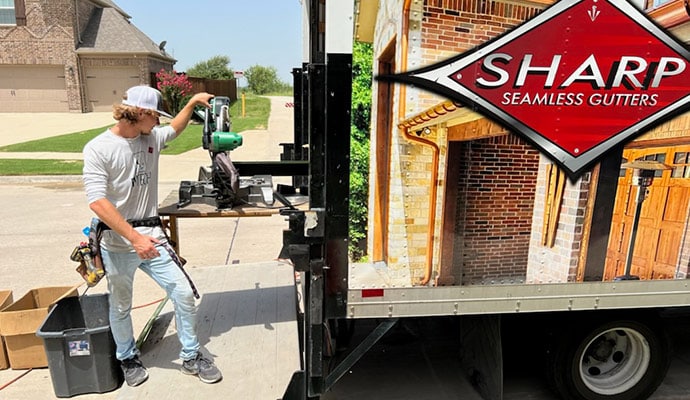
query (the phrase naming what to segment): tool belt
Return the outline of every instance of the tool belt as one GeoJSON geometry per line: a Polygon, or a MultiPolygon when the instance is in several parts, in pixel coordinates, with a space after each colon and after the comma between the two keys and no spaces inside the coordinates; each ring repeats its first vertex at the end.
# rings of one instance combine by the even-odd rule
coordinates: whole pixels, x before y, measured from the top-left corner
{"type": "MultiPolygon", "coordinates": [[[[189,283],[194,295],[196,299],[200,298],[198,291],[191,278],[187,273],[183,266],[187,263],[185,259],[177,255],[173,247],[175,244],[169,237],[165,229],[162,229],[167,241],[161,244],[166,250],[173,261],[180,269],[189,283]]],[[[135,220],[131,219],[126,221],[133,227],[150,227],[163,226],[159,216],[141,219],[135,220]]],[[[100,220],[95,230],[95,242],[97,243],[93,248],[100,259],[100,242],[103,231],[112,229],[110,227],[101,221],[100,220]]]]}
{"type": "MultiPolygon", "coordinates": [[[[133,219],[126,220],[133,228],[140,227],[151,227],[162,226],[162,221],[161,223],[160,217],[151,217],[147,218],[135,220],[133,219]]],[[[111,228],[103,222],[99,221],[97,228],[101,230],[101,231],[110,230],[111,228]]]]}

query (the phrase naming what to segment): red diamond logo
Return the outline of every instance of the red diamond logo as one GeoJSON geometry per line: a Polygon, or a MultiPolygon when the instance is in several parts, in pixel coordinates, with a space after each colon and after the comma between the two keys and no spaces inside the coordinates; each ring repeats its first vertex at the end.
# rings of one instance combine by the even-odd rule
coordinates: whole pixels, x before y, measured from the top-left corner
{"type": "Polygon", "coordinates": [[[566,171],[574,179],[610,149],[631,139],[657,124],[686,109],[690,100],[690,53],[683,44],[667,33],[625,0],[561,0],[524,24],[478,48],[440,63],[414,71],[377,78],[412,84],[437,93],[470,106],[525,137],[566,171]]]}

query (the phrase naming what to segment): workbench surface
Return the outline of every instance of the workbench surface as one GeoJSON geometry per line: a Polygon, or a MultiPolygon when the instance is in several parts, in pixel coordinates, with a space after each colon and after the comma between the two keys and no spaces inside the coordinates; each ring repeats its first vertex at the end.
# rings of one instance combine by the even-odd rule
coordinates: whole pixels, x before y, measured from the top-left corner
{"type": "MultiPolygon", "coordinates": [[[[229,209],[216,209],[214,198],[209,198],[204,202],[194,202],[181,208],[177,206],[179,197],[178,191],[173,190],[163,201],[159,208],[159,215],[163,217],[176,217],[180,218],[185,217],[189,218],[200,217],[250,217],[271,216],[279,213],[281,208],[288,207],[276,198],[274,205],[263,204],[247,205],[239,205],[229,209]]],[[[304,206],[306,203],[306,197],[302,196],[288,196],[287,199],[297,206],[304,206]]]]}

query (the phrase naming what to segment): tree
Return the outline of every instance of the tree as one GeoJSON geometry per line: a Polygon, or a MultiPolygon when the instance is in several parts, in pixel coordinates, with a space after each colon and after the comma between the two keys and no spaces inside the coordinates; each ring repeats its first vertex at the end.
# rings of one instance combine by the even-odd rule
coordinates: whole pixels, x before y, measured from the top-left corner
{"type": "Polygon", "coordinates": [[[258,65],[253,65],[245,71],[244,75],[247,80],[249,90],[257,95],[261,95],[272,92],[278,91],[285,87],[284,83],[280,81],[277,75],[277,71],[275,67],[266,67],[258,65]]]}
{"type": "Polygon", "coordinates": [[[185,74],[180,74],[174,70],[168,71],[162,69],[156,74],[157,82],[157,87],[161,93],[164,101],[166,102],[169,110],[172,115],[176,115],[184,106],[192,96],[192,85],[185,74]]]}
{"type": "Polygon", "coordinates": [[[189,76],[193,77],[217,80],[232,79],[234,78],[233,70],[229,68],[230,60],[228,56],[217,55],[207,60],[197,63],[186,71],[189,76]]]}
{"type": "Polygon", "coordinates": [[[355,42],[353,49],[353,69],[350,153],[351,164],[350,168],[349,237],[349,256],[356,262],[366,255],[366,246],[368,215],[368,193],[370,125],[373,51],[371,44],[355,42]]]}

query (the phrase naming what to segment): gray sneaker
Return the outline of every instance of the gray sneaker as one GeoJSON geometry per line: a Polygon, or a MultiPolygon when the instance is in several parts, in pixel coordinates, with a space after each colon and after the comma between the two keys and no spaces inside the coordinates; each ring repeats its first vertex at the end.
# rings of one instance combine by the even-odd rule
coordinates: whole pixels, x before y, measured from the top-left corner
{"type": "Polygon", "coordinates": [[[146,369],[136,355],[130,358],[121,361],[121,367],[124,373],[125,380],[128,385],[133,387],[141,384],[148,379],[148,373],[146,369]]]}
{"type": "Polygon", "coordinates": [[[216,383],[222,379],[222,374],[212,361],[202,356],[201,353],[197,353],[196,357],[190,360],[184,360],[181,369],[182,372],[189,375],[197,375],[202,382],[207,383],[216,383]]]}

